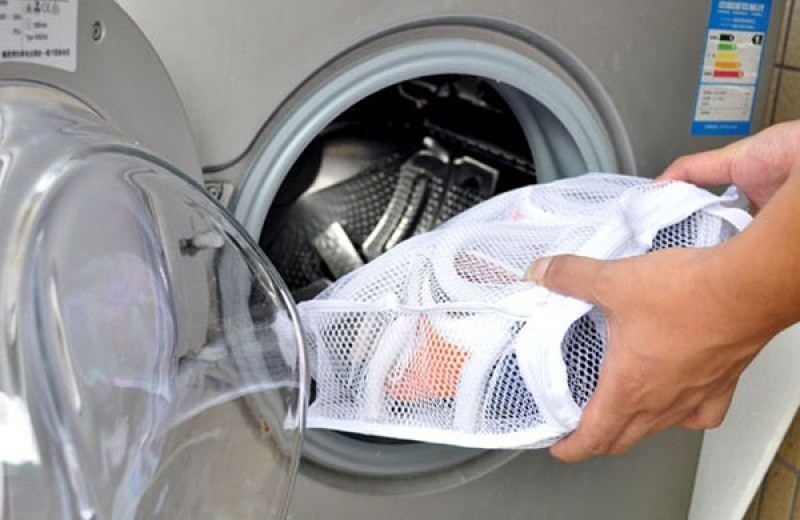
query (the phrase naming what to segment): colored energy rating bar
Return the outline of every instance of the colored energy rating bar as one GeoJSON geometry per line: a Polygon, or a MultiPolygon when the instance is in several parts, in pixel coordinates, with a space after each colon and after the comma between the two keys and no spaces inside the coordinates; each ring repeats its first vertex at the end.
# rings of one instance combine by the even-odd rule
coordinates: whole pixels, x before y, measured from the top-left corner
{"type": "Polygon", "coordinates": [[[717,52],[715,56],[714,68],[712,73],[714,78],[739,78],[743,77],[742,64],[739,60],[739,56],[736,45],[733,41],[735,36],[728,34],[722,34],[718,37],[721,41],[717,44],[717,52]]]}
{"type": "Polygon", "coordinates": [[[740,70],[727,70],[715,69],[713,72],[713,76],[716,77],[739,78],[743,76],[743,72],[740,70]]]}

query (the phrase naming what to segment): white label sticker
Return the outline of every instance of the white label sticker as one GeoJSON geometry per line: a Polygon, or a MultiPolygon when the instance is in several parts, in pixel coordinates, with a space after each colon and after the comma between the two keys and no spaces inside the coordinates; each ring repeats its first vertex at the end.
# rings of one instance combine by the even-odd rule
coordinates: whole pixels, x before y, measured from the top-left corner
{"type": "Polygon", "coordinates": [[[77,0],[0,0],[0,63],[9,62],[18,62],[33,63],[72,71],[76,70],[77,36],[77,0]]]}
{"type": "Polygon", "coordinates": [[[747,120],[751,114],[753,100],[755,93],[755,86],[707,85],[701,85],[698,95],[695,117],[695,121],[718,121],[723,122],[747,120]]]}

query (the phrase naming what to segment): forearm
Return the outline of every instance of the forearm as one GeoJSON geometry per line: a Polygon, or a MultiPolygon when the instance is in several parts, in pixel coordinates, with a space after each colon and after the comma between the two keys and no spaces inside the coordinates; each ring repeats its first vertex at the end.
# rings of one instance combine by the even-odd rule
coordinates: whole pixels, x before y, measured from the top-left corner
{"type": "Polygon", "coordinates": [[[720,303],[731,309],[731,332],[755,339],[767,340],[784,328],[800,320],[800,225],[800,156],[785,182],[775,193],[746,230],[717,249],[707,275],[714,291],[719,295],[720,303]]]}

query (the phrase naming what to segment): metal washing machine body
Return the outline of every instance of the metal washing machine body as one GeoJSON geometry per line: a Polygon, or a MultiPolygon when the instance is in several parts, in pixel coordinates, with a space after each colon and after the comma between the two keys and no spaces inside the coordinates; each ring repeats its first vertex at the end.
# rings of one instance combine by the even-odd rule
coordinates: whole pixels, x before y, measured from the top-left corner
{"type": "MultiPolygon", "coordinates": [[[[324,3],[118,1],[131,20],[112,2],[82,0],[77,4],[72,65],[22,53],[0,66],[6,105],[21,113],[42,106],[43,128],[63,120],[63,111],[80,121],[54,133],[68,136],[63,153],[103,159],[110,150],[146,163],[118,165],[118,187],[64,173],[57,146],[47,169],[31,162],[44,179],[94,186],[83,191],[102,201],[110,189],[145,222],[153,254],[136,253],[167,286],[156,300],[178,334],[161,339],[175,351],[163,355],[205,382],[201,392],[167,370],[178,405],[157,408],[158,399],[94,403],[126,424],[142,417],[161,417],[169,428],[144,428],[145,437],[164,440],[91,458],[80,450],[50,451],[42,446],[126,446],[121,431],[109,427],[97,438],[82,428],[81,399],[55,405],[22,383],[33,380],[76,397],[95,388],[72,374],[97,356],[55,341],[57,355],[16,362],[21,374],[0,380],[8,394],[26,402],[37,442],[26,462],[51,460],[49,489],[66,497],[62,510],[135,518],[147,515],[253,518],[286,513],[284,498],[295,484],[288,518],[566,518],[736,518],[741,516],[800,398],[787,367],[797,364],[792,331],[777,339],[745,375],[725,427],[705,435],[673,429],[646,440],[628,454],[567,466],[543,452],[489,452],[308,431],[301,451],[299,443],[307,380],[301,336],[291,302],[313,278],[283,285],[298,257],[275,258],[271,232],[294,228],[298,200],[313,206],[339,185],[374,177],[376,165],[397,170],[419,140],[480,165],[476,185],[490,177],[492,190],[601,170],[653,177],[677,156],[722,145],[759,126],[782,9],[781,2],[579,2],[450,1],[387,3],[346,0],[324,3]],[[267,343],[280,365],[261,365],[260,386],[251,380],[252,335],[233,333],[239,329],[268,330],[267,343]],[[72,129],[95,117],[104,139],[73,142],[72,129]],[[106,470],[110,487],[96,486],[75,463],[106,470]],[[233,222],[192,183],[203,183],[242,225],[233,222]],[[256,239],[279,268],[274,272],[244,232],[256,239]],[[129,172],[158,170],[157,182],[129,172]],[[747,422],[756,409],[763,420],[754,428],[747,422]],[[138,464],[123,464],[115,453],[126,454],[138,464]]],[[[30,323],[55,323],[55,338],[98,338],[117,330],[120,318],[115,313],[102,331],[46,310],[68,308],[44,289],[56,268],[25,275],[16,295],[32,295],[30,323]]],[[[102,207],[74,223],[103,222],[100,245],[86,249],[110,257],[135,229],[108,218],[102,207]]],[[[26,502],[22,474],[7,458],[5,512],[23,514],[26,502]]],[[[16,200],[2,207],[17,218],[47,183],[0,184],[16,200]]],[[[36,236],[50,237],[64,252],[74,248],[63,227],[42,235],[22,233],[32,246],[24,259],[34,265],[36,236]]],[[[149,389],[149,396],[161,396],[161,386],[121,383],[134,377],[103,378],[112,390],[149,389]]],[[[106,302],[100,283],[114,274],[102,264],[90,279],[106,302]]],[[[15,153],[4,161],[8,179],[22,178],[15,153]]],[[[88,259],[68,256],[60,270],[78,270],[88,259]]],[[[11,328],[26,328],[25,314],[10,314],[11,328]]],[[[7,247],[3,272],[18,273],[7,247]]],[[[115,373],[124,355],[101,366],[115,373]]],[[[85,301],[78,275],[72,291],[85,301]]],[[[56,198],[41,207],[63,211],[56,198]]],[[[51,345],[49,336],[27,345],[51,345]]],[[[122,341],[123,353],[138,345],[122,341]]]]}

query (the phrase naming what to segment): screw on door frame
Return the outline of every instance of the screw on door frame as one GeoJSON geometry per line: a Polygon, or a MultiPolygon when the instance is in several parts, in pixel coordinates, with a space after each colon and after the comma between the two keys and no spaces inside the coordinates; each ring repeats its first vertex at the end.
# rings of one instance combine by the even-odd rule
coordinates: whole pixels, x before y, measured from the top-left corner
{"type": "Polygon", "coordinates": [[[105,32],[104,24],[100,20],[96,20],[91,27],[91,37],[94,42],[99,42],[103,39],[105,32]]]}

